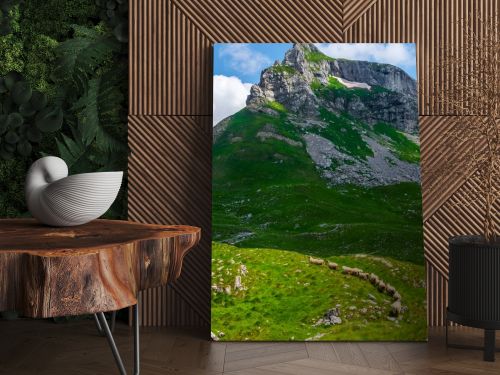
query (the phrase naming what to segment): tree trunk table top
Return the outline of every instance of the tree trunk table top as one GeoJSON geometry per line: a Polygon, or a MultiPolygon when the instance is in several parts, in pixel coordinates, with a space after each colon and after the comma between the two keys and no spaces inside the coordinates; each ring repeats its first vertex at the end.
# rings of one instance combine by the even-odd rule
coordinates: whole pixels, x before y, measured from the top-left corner
{"type": "Polygon", "coordinates": [[[96,220],[84,225],[72,227],[50,227],[40,224],[33,219],[0,219],[0,311],[15,310],[25,316],[39,318],[85,314],[116,310],[137,304],[136,296],[139,291],[164,285],[177,279],[180,275],[184,256],[199,242],[201,231],[198,227],[156,225],[114,220],[96,220]]]}

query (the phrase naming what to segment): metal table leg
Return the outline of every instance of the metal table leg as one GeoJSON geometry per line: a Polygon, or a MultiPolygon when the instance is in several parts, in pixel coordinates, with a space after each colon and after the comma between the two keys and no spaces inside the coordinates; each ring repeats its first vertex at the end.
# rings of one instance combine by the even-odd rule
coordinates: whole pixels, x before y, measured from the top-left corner
{"type": "MultiPolygon", "coordinates": [[[[106,337],[112,351],[112,353],[121,375],[127,375],[127,372],[125,368],[111,331],[105,316],[103,312],[95,313],[95,318],[98,326],[98,330],[101,329],[106,337]]],[[[133,313],[134,344],[134,375],[140,375],[140,357],[139,324],[139,317],[138,306],[137,304],[132,307],[133,313]]]]}
{"type": "MultiPolygon", "coordinates": [[[[104,337],[105,335],[105,333],[102,327],[96,314],[94,314],[94,318],[99,335],[104,337]]],[[[115,311],[113,311],[111,317],[111,328],[110,326],[111,333],[114,333],[116,322],[116,316],[117,312],[115,311]]]]}

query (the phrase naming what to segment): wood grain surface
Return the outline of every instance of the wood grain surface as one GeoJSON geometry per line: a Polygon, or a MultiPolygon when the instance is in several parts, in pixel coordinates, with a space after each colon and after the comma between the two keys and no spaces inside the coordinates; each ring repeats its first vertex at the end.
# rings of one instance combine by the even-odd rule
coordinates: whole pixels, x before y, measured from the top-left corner
{"type": "Polygon", "coordinates": [[[42,225],[31,219],[2,219],[0,223],[0,311],[15,310],[25,316],[42,318],[117,310],[135,304],[137,293],[148,288],[163,286],[177,279],[180,275],[184,256],[199,241],[201,230],[195,227],[154,225],[112,220],[96,220],[81,226],[57,228],[42,225]]]}

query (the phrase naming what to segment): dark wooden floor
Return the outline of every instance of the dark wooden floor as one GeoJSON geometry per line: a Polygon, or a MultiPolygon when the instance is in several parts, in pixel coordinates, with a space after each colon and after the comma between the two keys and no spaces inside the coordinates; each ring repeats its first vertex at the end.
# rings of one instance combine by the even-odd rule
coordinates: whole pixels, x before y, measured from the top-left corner
{"type": "MultiPolygon", "coordinates": [[[[482,352],[444,348],[444,329],[430,329],[429,343],[226,343],[205,341],[195,330],[163,329],[146,328],[142,332],[142,375],[168,374],[185,375],[201,374],[254,375],[278,375],[288,374],[299,375],[366,374],[500,374],[500,352],[496,363],[482,362],[482,352]]],[[[118,374],[110,351],[104,338],[97,335],[93,321],[89,320],[57,324],[47,321],[19,320],[15,321],[0,321],[0,374],[25,375],[31,374],[46,375],[59,375],[118,374]]],[[[125,324],[118,324],[116,332],[117,343],[129,368],[131,364],[131,331],[125,324]]],[[[452,338],[463,343],[481,344],[481,332],[469,329],[452,328],[452,338]]]]}

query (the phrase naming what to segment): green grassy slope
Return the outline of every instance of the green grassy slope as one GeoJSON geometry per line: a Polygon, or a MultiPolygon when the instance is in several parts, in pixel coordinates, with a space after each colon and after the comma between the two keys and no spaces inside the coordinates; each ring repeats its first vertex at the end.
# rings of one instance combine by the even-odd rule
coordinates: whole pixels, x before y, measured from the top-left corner
{"type": "MultiPolygon", "coordinates": [[[[237,245],[243,247],[262,247],[293,250],[301,253],[324,257],[334,255],[363,253],[380,255],[423,264],[421,204],[420,185],[413,183],[402,183],[397,185],[366,188],[352,185],[329,187],[321,177],[302,144],[301,148],[275,139],[258,140],[257,133],[266,125],[272,125],[276,132],[293,140],[302,142],[298,129],[288,121],[286,111],[280,111],[277,117],[244,109],[233,116],[225,132],[218,138],[213,147],[213,237],[217,242],[243,238],[237,245]]],[[[339,120],[333,115],[328,119],[331,129],[322,135],[337,142],[339,146],[352,154],[364,156],[363,142],[354,126],[349,127],[352,137],[342,138],[334,127],[348,127],[345,118],[339,120]]]]}
{"type": "Polygon", "coordinates": [[[329,256],[328,259],[342,265],[361,268],[366,272],[373,272],[396,288],[403,297],[402,302],[409,309],[396,321],[388,319],[392,298],[380,292],[367,281],[331,270],[327,266],[309,265],[307,256],[288,251],[258,248],[239,248],[224,244],[213,243],[212,283],[221,287],[232,286],[241,266],[245,265],[248,274],[241,276],[244,289],[227,293],[212,291],[212,330],[215,334],[224,333],[222,339],[235,340],[304,340],[310,338],[325,340],[422,340],[426,339],[424,266],[392,259],[364,256],[329,256]],[[328,327],[323,325],[313,326],[327,310],[339,305],[342,324],[328,327]],[[374,299],[370,304],[370,293],[374,299]]]}

